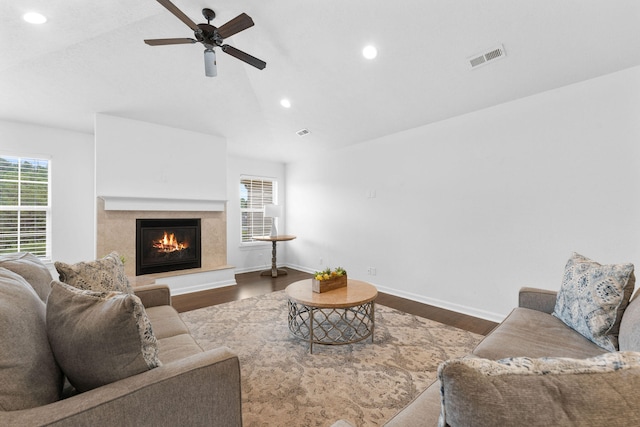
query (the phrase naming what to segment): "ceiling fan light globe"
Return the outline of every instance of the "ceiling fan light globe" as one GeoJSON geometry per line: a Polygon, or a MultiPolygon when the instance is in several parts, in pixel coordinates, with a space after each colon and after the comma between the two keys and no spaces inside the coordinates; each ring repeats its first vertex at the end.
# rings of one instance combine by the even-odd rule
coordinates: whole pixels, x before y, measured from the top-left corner
{"type": "Polygon", "coordinates": [[[206,49],[204,52],[205,76],[209,77],[213,77],[217,76],[217,68],[215,51],[211,49],[206,49]]]}

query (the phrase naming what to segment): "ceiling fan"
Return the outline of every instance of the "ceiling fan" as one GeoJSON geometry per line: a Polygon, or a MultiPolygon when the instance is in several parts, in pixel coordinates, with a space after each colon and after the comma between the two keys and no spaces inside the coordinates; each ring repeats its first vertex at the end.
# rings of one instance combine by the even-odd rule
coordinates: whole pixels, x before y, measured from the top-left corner
{"type": "Polygon", "coordinates": [[[253,20],[245,12],[219,27],[215,27],[209,23],[215,18],[215,13],[213,10],[206,8],[202,10],[203,15],[208,23],[197,24],[179,9],[169,0],[156,0],[163,6],[193,30],[195,38],[145,39],[144,42],[151,46],[182,44],[193,44],[200,41],[205,47],[204,55],[205,69],[205,75],[209,77],[213,77],[217,75],[216,55],[214,49],[217,45],[224,52],[240,60],[261,70],[267,66],[265,62],[232,46],[223,43],[223,40],[254,25],[253,20]]]}

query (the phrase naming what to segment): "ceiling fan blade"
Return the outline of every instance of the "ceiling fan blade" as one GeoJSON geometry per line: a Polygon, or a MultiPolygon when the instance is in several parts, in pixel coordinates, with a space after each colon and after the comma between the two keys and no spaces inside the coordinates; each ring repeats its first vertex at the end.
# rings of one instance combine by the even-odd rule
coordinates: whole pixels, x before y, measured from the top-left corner
{"type": "Polygon", "coordinates": [[[164,45],[185,44],[192,44],[197,42],[196,40],[189,38],[170,38],[168,39],[145,39],[144,41],[147,45],[154,46],[164,45]]]}
{"type": "Polygon", "coordinates": [[[157,0],[158,2],[178,18],[187,25],[194,31],[199,31],[199,29],[195,22],[194,22],[185,14],[179,9],[169,0],[157,0]]]}
{"type": "Polygon", "coordinates": [[[222,49],[224,52],[261,70],[266,67],[266,62],[265,62],[234,47],[229,45],[223,45],[222,49]]]}
{"type": "Polygon", "coordinates": [[[242,13],[233,19],[224,24],[217,29],[218,33],[223,39],[229,37],[254,25],[253,19],[246,14],[247,13],[242,13]]]}

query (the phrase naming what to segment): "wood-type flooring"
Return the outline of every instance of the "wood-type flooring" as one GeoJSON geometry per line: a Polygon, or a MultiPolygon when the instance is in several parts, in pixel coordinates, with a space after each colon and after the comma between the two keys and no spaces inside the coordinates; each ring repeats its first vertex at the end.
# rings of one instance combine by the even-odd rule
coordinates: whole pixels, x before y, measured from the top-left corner
{"type": "MultiPolygon", "coordinates": [[[[259,272],[242,273],[235,276],[237,285],[233,285],[215,289],[174,296],[172,298],[172,305],[180,312],[188,311],[209,306],[261,295],[285,289],[290,284],[296,281],[311,278],[311,274],[296,270],[287,268],[288,274],[274,278],[261,276],[259,272]]],[[[497,323],[399,297],[380,292],[376,300],[377,303],[399,310],[482,335],[486,335],[495,327],[497,323]]]]}

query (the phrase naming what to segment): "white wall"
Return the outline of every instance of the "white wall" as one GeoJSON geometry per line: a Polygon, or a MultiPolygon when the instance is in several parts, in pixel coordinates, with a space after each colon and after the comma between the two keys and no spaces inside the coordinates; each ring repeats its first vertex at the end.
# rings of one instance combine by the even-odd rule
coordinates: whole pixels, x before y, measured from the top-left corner
{"type": "Polygon", "coordinates": [[[210,200],[226,200],[226,141],[220,137],[183,130],[155,124],[101,114],[96,114],[95,124],[96,146],[96,188],[97,196],[141,197],[150,198],[210,200]]]}
{"type": "Polygon", "coordinates": [[[573,250],[603,263],[630,262],[640,265],[640,66],[631,69],[379,139],[287,166],[287,199],[288,228],[299,236],[294,250],[288,252],[287,264],[308,270],[341,265],[351,277],[372,281],[383,291],[498,321],[517,304],[517,290],[525,284],[558,290],[565,262],[573,250]],[[376,267],[376,276],[367,275],[368,267],[376,267]]]}
{"type": "MultiPolygon", "coordinates": [[[[247,158],[229,156],[227,162],[227,192],[229,200],[227,204],[227,258],[228,264],[233,265],[237,273],[267,269],[271,267],[271,243],[259,243],[252,246],[240,246],[241,232],[240,197],[239,190],[240,176],[245,175],[274,178],[278,180],[278,204],[286,207],[285,168],[284,163],[265,161],[247,158]]],[[[277,256],[278,266],[283,265],[289,250],[296,245],[296,240],[277,244],[277,256]]],[[[294,230],[288,230],[285,212],[282,217],[278,218],[278,234],[296,234],[294,230]]]]}
{"type": "MultiPolygon", "coordinates": [[[[17,155],[43,155],[52,158],[53,245],[52,252],[53,259],[68,262],[77,262],[95,258],[95,215],[94,142],[94,135],[39,126],[0,121],[0,152],[17,155]]],[[[286,199],[285,186],[285,164],[234,157],[225,157],[224,177],[222,178],[224,199],[229,199],[227,206],[227,260],[228,264],[236,266],[238,271],[252,271],[269,268],[271,260],[271,244],[263,244],[248,248],[240,248],[239,177],[244,174],[277,178],[279,185],[279,202],[284,204],[286,199]]],[[[287,249],[293,241],[278,245],[278,259],[284,261],[287,249]]],[[[279,232],[286,233],[286,216],[279,219],[279,232]]],[[[117,145],[112,153],[123,148],[117,145]]]]}
{"type": "Polygon", "coordinates": [[[52,259],[71,263],[94,258],[95,246],[94,212],[95,208],[94,187],[94,148],[92,135],[46,127],[9,122],[0,121],[0,153],[35,157],[42,156],[51,158],[52,210],[52,259]]]}

